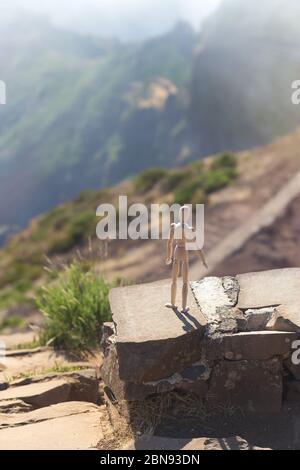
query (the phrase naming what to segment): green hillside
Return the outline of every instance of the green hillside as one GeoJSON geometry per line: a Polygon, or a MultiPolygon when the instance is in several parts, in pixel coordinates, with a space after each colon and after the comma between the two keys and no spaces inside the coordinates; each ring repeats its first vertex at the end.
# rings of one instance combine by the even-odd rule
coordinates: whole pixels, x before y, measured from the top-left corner
{"type": "Polygon", "coordinates": [[[18,21],[15,25],[1,32],[3,39],[0,44],[1,79],[6,81],[8,90],[8,105],[0,108],[0,225],[7,224],[23,224],[32,216],[68,199],[86,187],[98,187],[111,184],[150,166],[176,164],[176,158],[180,156],[185,141],[183,111],[186,104],[183,91],[190,78],[193,52],[196,36],[190,27],[185,24],[180,24],[166,36],[135,45],[124,45],[117,42],[84,37],[54,28],[43,19],[28,17],[18,21]],[[2,196],[10,193],[9,203],[2,196]]]}
{"type": "Polygon", "coordinates": [[[88,37],[55,28],[42,17],[24,16],[8,27],[0,20],[0,79],[7,82],[8,105],[0,107],[0,244],[5,236],[5,227],[24,227],[30,218],[70,199],[86,188],[94,189],[109,186],[151,167],[177,167],[197,158],[224,151],[236,151],[267,143],[276,137],[290,132],[300,124],[299,106],[293,105],[291,83],[300,77],[299,47],[300,37],[298,23],[300,8],[298,0],[269,0],[263,1],[225,0],[198,35],[186,23],[181,23],[166,35],[137,44],[124,44],[117,41],[88,37]]]}
{"type": "MultiPolygon", "coordinates": [[[[96,215],[96,209],[102,203],[110,203],[117,207],[119,194],[127,194],[129,205],[140,201],[148,204],[155,203],[209,203],[210,195],[233,183],[238,175],[236,157],[231,154],[221,154],[215,157],[203,160],[198,160],[180,169],[168,170],[160,168],[155,168],[144,171],[130,181],[124,182],[119,186],[96,190],[87,190],[82,192],[73,200],[58,206],[46,213],[31,221],[27,229],[11,238],[4,248],[0,253],[0,310],[10,308],[20,303],[27,302],[36,292],[41,284],[47,284],[52,278],[51,272],[45,271],[44,266],[49,264],[49,260],[61,266],[76,257],[78,250],[82,251],[83,258],[87,264],[91,254],[93,260],[99,258],[100,241],[96,239],[96,227],[99,219],[96,215]],[[94,250],[92,254],[88,249],[92,246],[94,250]]],[[[113,242],[113,253],[124,253],[124,242],[117,240],[113,242]]],[[[125,240],[126,247],[130,246],[130,241],[125,240]]]]}

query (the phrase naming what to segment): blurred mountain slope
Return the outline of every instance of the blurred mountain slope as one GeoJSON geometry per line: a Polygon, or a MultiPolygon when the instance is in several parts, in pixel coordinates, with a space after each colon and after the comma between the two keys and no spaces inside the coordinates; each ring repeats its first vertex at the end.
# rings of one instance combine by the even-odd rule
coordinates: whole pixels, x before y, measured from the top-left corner
{"type": "Polygon", "coordinates": [[[186,24],[182,22],[168,34],[139,44],[123,44],[117,41],[82,36],[55,28],[42,17],[24,16],[8,26],[0,22],[0,52],[1,78],[7,82],[8,104],[0,107],[0,226],[24,226],[30,218],[73,197],[84,188],[97,188],[112,185],[146,168],[180,166],[190,160],[227,150],[236,151],[267,143],[277,137],[288,133],[300,125],[300,108],[291,103],[291,83],[300,77],[300,3],[296,0],[255,0],[248,2],[241,0],[225,0],[218,11],[211,16],[199,36],[186,24]]]}
{"type": "Polygon", "coordinates": [[[115,182],[144,168],[158,164],[165,165],[176,164],[176,156],[180,156],[185,125],[182,119],[185,100],[182,91],[190,76],[193,52],[196,36],[188,25],[180,24],[166,36],[136,45],[123,45],[115,41],[100,40],[58,30],[41,18],[27,16],[1,31],[3,38],[0,45],[1,78],[7,82],[8,104],[0,108],[0,224],[24,224],[29,217],[71,197],[85,187],[98,187],[115,182]]]}
{"type": "MultiPolygon", "coordinates": [[[[80,258],[87,263],[96,263],[100,273],[111,279],[120,278],[135,282],[152,281],[170,276],[170,268],[165,266],[166,240],[115,240],[105,243],[96,239],[96,226],[99,220],[95,215],[97,206],[102,203],[111,203],[118,207],[118,196],[125,193],[128,197],[128,205],[141,202],[154,203],[173,203],[184,188],[190,190],[191,200],[195,203],[205,203],[205,251],[209,261],[215,258],[215,254],[231,235],[254,218],[266,204],[274,204],[278,196],[300,170],[300,127],[295,132],[268,145],[235,154],[236,174],[225,182],[219,179],[220,173],[224,176],[229,168],[223,156],[215,156],[196,161],[180,169],[170,170],[149,170],[130,181],[125,181],[111,188],[83,192],[70,202],[63,204],[31,221],[27,229],[12,237],[0,253],[0,309],[29,299],[39,286],[48,282],[49,275],[42,267],[47,264],[46,257],[56,266],[63,266],[81,253],[80,258]],[[211,185],[213,173],[215,186],[211,185]],[[225,166],[220,166],[220,161],[225,162],[225,166]]],[[[238,243],[230,258],[226,257],[226,249],[217,266],[209,265],[213,271],[225,274],[249,271],[259,265],[259,269],[274,267],[294,266],[298,258],[299,196],[287,206],[279,233],[275,233],[280,217],[270,218],[274,211],[266,215],[266,230],[258,233],[255,225],[248,227],[247,243],[242,246],[238,243]]],[[[197,256],[191,253],[191,275],[195,280],[205,274],[197,256]]]]}
{"type": "Polygon", "coordinates": [[[203,46],[199,51],[194,65],[192,85],[192,99],[190,113],[190,121],[196,140],[196,144],[203,154],[210,154],[221,149],[240,150],[267,143],[277,136],[287,134],[300,123],[300,114],[299,107],[293,105],[291,101],[292,92],[291,83],[300,77],[300,3],[296,0],[255,0],[248,2],[241,0],[224,0],[219,9],[207,22],[203,37],[203,46]]]}

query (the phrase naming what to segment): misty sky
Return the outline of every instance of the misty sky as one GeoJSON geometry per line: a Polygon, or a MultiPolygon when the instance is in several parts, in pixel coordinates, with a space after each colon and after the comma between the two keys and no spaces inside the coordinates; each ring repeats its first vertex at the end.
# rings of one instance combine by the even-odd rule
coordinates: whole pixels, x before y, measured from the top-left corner
{"type": "Polygon", "coordinates": [[[0,0],[0,5],[6,3],[8,9],[14,6],[22,6],[35,11],[48,14],[57,25],[73,29],[81,32],[98,34],[102,36],[118,36],[123,39],[138,39],[156,35],[168,31],[179,19],[188,20],[198,29],[202,20],[220,4],[222,0],[8,0],[0,0]]]}

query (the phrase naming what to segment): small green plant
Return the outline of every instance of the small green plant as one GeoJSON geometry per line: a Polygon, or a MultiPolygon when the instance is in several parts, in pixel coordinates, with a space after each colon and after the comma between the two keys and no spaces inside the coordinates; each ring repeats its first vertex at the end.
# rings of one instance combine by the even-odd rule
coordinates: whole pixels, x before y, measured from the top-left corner
{"type": "Polygon", "coordinates": [[[0,331],[2,331],[8,328],[22,328],[25,326],[25,322],[23,318],[21,316],[17,315],[13,315],[6,317],[0,321],[0,331]]]}
{"type": "Polygon", "coordinates": [[[11,263],[8,267],[5,272],[0,275],[0,288],[3,288],[11,284],[19,283],[21,278],[25,282],[29,282],[33,281],[38,278],[41,272],[41,266],[40,266],[23,261],[16,260],[11,263]]]}
{"type": "Polygon", "coordinates": [[[203,186],[208,195],[223,188],[227,186],[238,176],[237,167],[237,163],[235,155],[229,153],[225,153],[216,157],[212,163],[210,168],[203,176],[203,186]]]}
{"type": "Polygon", "coordinates": [[[236,155],[229,153],[223,153],[216,157],[213,162],[211,166],[212,171],[213,170],[226,169],[236,169],[237,165],[236,155]]]}
{"type": "Polygon", "coordinates": [[[154,186],[156,184],[160,181],[167,175],[167,171],[165,169],[159,168],[151,168],[153,169],[146,170],[137,176],[134,181],[135,186],[135,190],[142,193],[151,190],[154,186]]]}
{"type": "MultiPolygon", "coordinates": [[[[203,187],[202,185],[202,181],[199,179],[195,179],[191,181],[188,181],[177,189],[175,192],[174,197],[174,202],[178,204],[189,204],[193,203],[195,194],[200,194],[200,189],[201,191],[203,187]]],[[[204,202],[205,198],[205,194],[203,191],[203,200],[199,199],[198,203],[200,204],[204,202]]]]}
{"type": "Polygon", "coordinates": [[[79,244],[88,238],[96,229],[97,220],[95,211],[91,210],[85,210],[87,211],[80,212],[72,217],[68,224],[64,229],[52,242],[49,247],[48,252],[49,255],[64,253],[71,250],[75,246],[79,244]]]}
{"type": "Polygon", "coordinates": [[[232,179],[227,173],[227,172],[220,169],[218,170],[212,170],[206,173],[203,178],[203,187],[206,193],[210,194],[219,190],[229,185],[232,179]]]}
{"type": "Polygon", "coordinates": [[[46,324],[40,338],[42,344],[51,344],[57,348],[61,348],[80,355],[86,352],[94,350],[98,346],[101,327],[103,322],[111,320],[111,315],[108,298],[110,286],[102,277],[98,277],[94,272],[86,270],[77,260],[69,267],[59,274],[56,282],[50,287],[42,289],[37,298],[37,306],[47,318],[46,324]]]}
{"type": "Polygon", "coordinates": [[[163,179],[162,184],[162,188],[164,192],[169,192],[174,190],[175,189],[185,181],[189,176],[189,172],[185,171],[177,171],[169,174],[163,179]]]}

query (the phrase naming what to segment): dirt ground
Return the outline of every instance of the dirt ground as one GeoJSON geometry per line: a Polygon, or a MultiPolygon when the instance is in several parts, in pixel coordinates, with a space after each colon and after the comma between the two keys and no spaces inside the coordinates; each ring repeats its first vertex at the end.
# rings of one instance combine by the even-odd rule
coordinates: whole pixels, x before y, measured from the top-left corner
{"type": "Polygon", "coordinates": [[[274,415],[251,415],[245,416],[238,414],[232,417],[228,417],[224,419],[224,416],[217,418],[208,419],[202,422],[198,419],[183,419],[178,422],[171,418],[159,425],[155,431],[155,435],[166,437],[190,439],[199,438],[203,436],[222,440],[225,436],[230,437],[239,436],[247,441],[250,447],[258,447],[266,449],[281,450],[300,450],[300,407],[291,403],[285,405],[281,413],[274,415]]]}

